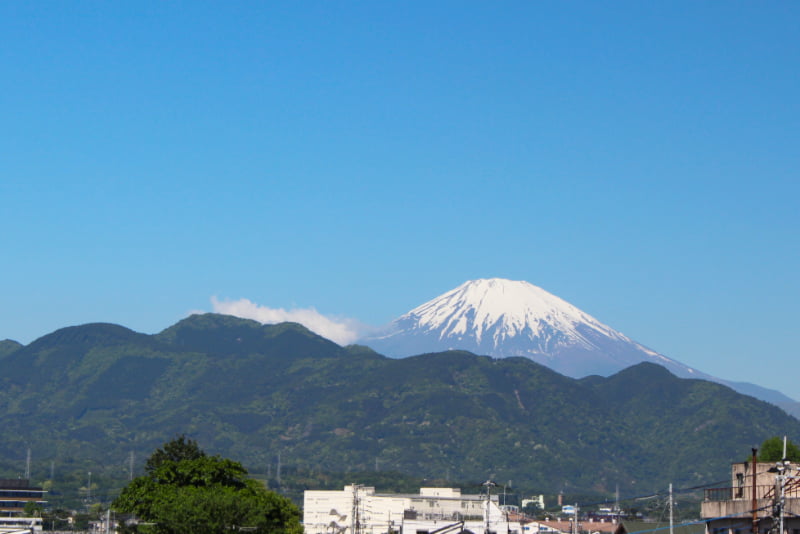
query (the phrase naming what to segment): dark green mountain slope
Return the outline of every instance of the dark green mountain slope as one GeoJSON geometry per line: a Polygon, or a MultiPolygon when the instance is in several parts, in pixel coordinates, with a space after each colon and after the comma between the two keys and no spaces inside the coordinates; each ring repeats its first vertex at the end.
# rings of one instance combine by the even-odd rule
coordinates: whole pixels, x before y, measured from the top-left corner
{"type": "Polygon", "coordinates": [[[644,362],[594,384],[593,390],[616,406],[618,417],[636,422],[637,432],[630,435],[630,441],[660,461],[652,464],[650,476],[667,473],[674,477],[691,475],[697,483],[705,481],[718,468],[719,457],[736,461],[747,455],[748,445],[738,437],[744,435],[753,436],[749,446],[758,446],[762,441],[757,436],[794,434],[797,420],[771,405],[740,394],[722,385],[701,380],[679,379],[660,366],[644,362]],[[714,456],[708,456],[709,449],[714,452],[714,456]]]}
{"type": "Polygon", "coordinates": [[[13,340],[7,339],[0,341],[0,359],[1,359],[24,346],[13,340]]]}
{"type": "Polygon", "coordinates": [[[376,458],[381,468],[428,478],[479,479],[491,476],[542,489],[609,490],[618,483],[623,490],[650,491],[671,482],[695,484],[725,479],[729,462],[746,456],[751,445],[773,435],[800,436],[800,422],[775,407],[710,382],[678,379],[654,364],[640,364],[609,378],[570,379],[523,358],[496,360],[463,352],[428,354],[399,360],[386,358],[364,347],[340,347],[295,324],[268,325],[209,313],[188,318],[154,336],[143,335],[116,325],[96,324],[62,329],[0,357],[0,425],[0,462],[19,459],[28,445],[41,461],[87,460],[119,470],[132,449],[142,455],[182,432],[202,442],[207,450],[240,460],[253,471],[265,471],[279,453],[284,465],[339,472],[374,469],[376,458]]]}

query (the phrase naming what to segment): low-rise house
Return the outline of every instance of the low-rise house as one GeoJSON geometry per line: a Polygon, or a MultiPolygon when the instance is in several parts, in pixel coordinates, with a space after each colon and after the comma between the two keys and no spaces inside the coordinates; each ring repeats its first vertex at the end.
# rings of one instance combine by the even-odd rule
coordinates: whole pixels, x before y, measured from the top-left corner
{"type": "Polygon", "coordinates": [[[705,530],[705,524],[701,522],[694,522],[683,524],[678,524],[671,526],[663,521],[658,522],[648,521],[624,520],[619,525],[614,534],[670,534],[671,531],[674,534],[704,534],[705,530]]]}
{"type": "Polygon", "coordinates": [[[555,520],[530,520],[523,523],[523,534],[569,534],[572,530],[572,521],[562,520],[555,520]]]}
{"type": "Polygon", "coordinates": [[[617,521],[589,518],[578,519],[578,524],[575,528],[574,519],[535,520],[523,522],[523,534],[570,534],[576,529],[579,533],[602,534],[614,534],[618,527],[617,521]]]}

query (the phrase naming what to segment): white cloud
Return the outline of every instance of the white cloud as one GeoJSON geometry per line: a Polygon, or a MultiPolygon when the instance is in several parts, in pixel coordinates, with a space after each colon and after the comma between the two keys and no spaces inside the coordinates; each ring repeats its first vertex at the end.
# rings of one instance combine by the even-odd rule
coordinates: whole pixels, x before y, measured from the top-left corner
{"type": "Polygon", "coordinates": [[[247,299],[231,300],[219,300],[213,296],[211,300],[214,312],[258,321],[264,324],[274,324],[284,322],[294,322],[299,323],[319,335],[342,345],[350,344],[362,336],[367,327],[353,319],[337,317],[330,317],[320,314],[315,308],[296,309],[286,310],[282,308],[270,308],[266,306],[261,306],[247,299]]]}

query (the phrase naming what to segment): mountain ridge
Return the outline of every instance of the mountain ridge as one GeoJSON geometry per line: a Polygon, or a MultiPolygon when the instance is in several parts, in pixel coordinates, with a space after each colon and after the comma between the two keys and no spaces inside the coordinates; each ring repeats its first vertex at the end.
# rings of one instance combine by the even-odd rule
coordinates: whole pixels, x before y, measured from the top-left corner
{"type": "Polygon", "coordinates": [[[490,278],[468,281],[417,307],[397,318],[381,331],[357,341],[391,357],[403,357],[424,352],[458,349],[499,358],[523,356],[574,378],[594,375],[608,376],[632,365],[646,361],[662,365],[678,376],[685,378],[699,378],[724,384],[741,392],[784,406],[789,406],[796,401],[780,392],[754,384],[730,381],[713,376],[657,352],[635,341],[564,300],[529,282],[490,278]]]}
{"type": "Polygon", "coordinates": [[[23,347],[22,343],[9,339],[0,340],[0,359],[1,359],[23,347]]]}
{"type": "Polygon", "coordinates": [[[154,335],[132,334],[103,325],[87,325],[46,339],[54,344],[32,343],[15,365],[22,367],[12,381],[8,373],[8,359],[0,359],[0,423],[6,431],[0,437],[0,467],[10,474],[21,449],[32,447],[35,459],[101,463],[116,473],[131,451],[143,455],[178,433],[199,440],[209,452],[232,456],[263,473],[280,453],[284,465],[314,471],[369,471],[376,457],[386,469],[429,478],[450,473],[457,479],[523,479],[545,487],[610,491],[618,482],[623,488],[656,489],[668,481],[694,483],[725,478],[729,461],[738,461],[751,445],[774,435],[800,436],[800,422],[773,406],[707,381],[681,379],[652,364],[640,364],[616,375],[575,380],[521,356],[498,359],[462,351],[438,352],[394,360],[360,346],[341,347],[296,324],[262,325],[228,316],[209,314],[188,318],[154,335]],[[36,373],[49,354],[59,354],[48,373],[36,373]],[[76,344],[74,338],[99,340],[97,345],[76,344]],[[108,332],[124,333],[111,344],[108,332]],[[209,350],[197,350],[208,340],[209,350]]]}

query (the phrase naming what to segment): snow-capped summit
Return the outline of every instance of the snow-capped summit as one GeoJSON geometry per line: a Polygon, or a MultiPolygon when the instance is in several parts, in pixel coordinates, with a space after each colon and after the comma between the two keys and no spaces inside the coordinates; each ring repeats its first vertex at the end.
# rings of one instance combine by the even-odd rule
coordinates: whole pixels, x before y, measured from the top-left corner
{"type": "Polygon", "coordinates": [[[478,345],[499,353],[504,353],[504,343],[520,335],[534,342],[537,352],[547,352],[557,347],[576,343],[587,348],[592,346],[592,342],[580,333],[579,326],[583,325],[603,335],[618,339],[628,339],[567,302],[528,282],[494,278],[470,281],[418,307],[401,317],[398,322],[413,321],[414,329],[436,332],[440,339],[451,338],[472,338],[478,345]]]}
{"type": "Polygon", "coordinates": [[[525,356],[568,376],[579,377],[597,374],[606,376],[643,361],[650,361],[666,367],[677,376],[712,379],[708,376],[644,347],[560,298],[528,282],[494,278],[469,281],[414,309],[392,322],[382,334],[360,341],[379,352],[396,357],[454,349],[460,349],[495,357],[525,356]]]}

